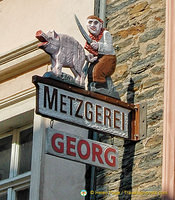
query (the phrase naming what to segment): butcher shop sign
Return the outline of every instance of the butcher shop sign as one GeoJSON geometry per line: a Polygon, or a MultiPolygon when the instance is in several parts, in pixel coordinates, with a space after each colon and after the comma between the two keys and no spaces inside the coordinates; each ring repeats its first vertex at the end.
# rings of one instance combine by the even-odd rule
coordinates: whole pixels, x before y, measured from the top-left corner
{"type": "Polygon", "coordinates": [[[111,145],[84,138],[73,135],[74,134],[67,133],[60,131],[55,130],[51,128],[47,128],[47,137],[46,153],[52,155],[59,157],[64,158],[83,163],[88,164],[94,165],[95,166],[109,169],[114,170],[118,169],[118,152],[116,147],[111,145]]]}
{"type": "Polygon", "coordinates": [[[94,131],[106,133],[116,136],[133,140],[137,140],[141,139],[140,131],[144,132],[143,115],[139,113],[144,110],[144,106],[129,104],[123,102],[117,99],[100,94],[85,90],[81,88],[60,81],[56,81],[52,79],[35,76],[33,78],[33,82],[36,86],[37,90],[36,97],[37,100],[36,105],[36,113],[49,118],[58,120],[62,121],[86,128],[96,130],[94,131]]]}

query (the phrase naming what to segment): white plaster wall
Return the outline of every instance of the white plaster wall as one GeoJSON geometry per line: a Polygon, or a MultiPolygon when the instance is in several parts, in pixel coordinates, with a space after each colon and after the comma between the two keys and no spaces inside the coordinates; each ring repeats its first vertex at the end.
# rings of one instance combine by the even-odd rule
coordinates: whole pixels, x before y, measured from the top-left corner
{"type": "MultiPolygon", "coordinates": [[[[44,164],[42,172],[42,187],[41,191],[42,195],[39,197],[43,200],[49,200],[53,199],[64,200],[70,200],[68,199],[75,200],[81,200],[86,199],[80,195],[80,191],[84,189],[85,189],[85,181],[86,165],[84,164],[73,161],[68,160],[45,154],[44,157],[43,162],[44,164]]],[[[55,122],[53,128],[59,131],[59,130],[86,138],[88,137],[88,131],[82,128],[70,125],[63,123],[55,122]]],[[[48,120],[46,124],[49,125],[50,120],[48,120]]]]}
{"type": "MultiPolygon", "coordinates": [[[[80,191],[85,188],[85,181],[86,165],[84,164],[45,154],[45,148],[46,142],[45,140],[46,128],[50,127],[50,120],[35,114],[34,121],[34,137],[33,144],[32,167],[31,181],[30,196],[30,200],[84,200],[85,198],[80,195],[80,191]]],[[[59,130],[86,138],[88,137],[88,131],[85,129],[56,121],[55,120],[53,128],[59,132],[59,130]]]]}
{"type": "Polygon", "coordinates": [[[80,34],[75,22],[74,17],[74,13],[78,16],[83,25],[85,25],[86,17],[89,15],[93,14],[94,8],[94,0],[47,0],[2,0],[0,3],[0,31],[1,35],[0,40],[0,54],[4,53],[16,48],[21,45],[29,42],[30,41],[35,40],[35,35],[36,31],[42,29],[43,31],[47,31],[53,29],[59,33],[64,33],[72,36],[78,40],[84,45],[84,40],[80,34]]]}
{"type": "Polygon", "coordinates": [[[35,88],[34,84],[32,82],[32,76],[37,75],[42,76],[47,70],[47,65],[46,65],[32,71],[26,72],[28,73],[23,74],[20,76],[14,77],[14,78],[7,81],[1,83],[0,86],[0,91],[3,91],[1,92],[0,93],[0,100],[4,100],[10,98],[8,97],[13,96],[23,91],[26,91],[31,88],[35,88]]]}

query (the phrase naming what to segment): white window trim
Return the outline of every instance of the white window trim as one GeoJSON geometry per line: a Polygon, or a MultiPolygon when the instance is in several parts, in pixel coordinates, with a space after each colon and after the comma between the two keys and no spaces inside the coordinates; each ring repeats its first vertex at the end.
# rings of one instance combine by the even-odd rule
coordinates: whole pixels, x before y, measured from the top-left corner
{"type": "Polygon", "coordinates": [[[11,152],[10,169],[9,178],[5,179],[0,181],[0,195],[7,194],[7,200],[15,200],[16,198],[16,191],[19,191],[30,187],[31,173],[31,171],[18,175],[17,174],[18,170],[19,154],[19,135],[21,131],[34,127],[32,123],[29,124],[19,128],[17,128],[12,131],[10,131],[6,133],[0,134],[0,139],[2,139],[6,137],[12,136],[12,147],[11,152]]]}
{"type": "Polygon", "coordinates": [[[3,194],[3,191],[7,190],[9,188],[14,188],[14,191],[16,187],[19,188],[15,190],[24,189],[22,188],[26,187],[26,183],[28,187],[30,183],[31,172],[27,172],[25,173],[12,178],[6,179],[2,181],[0,181],[0,195],[2,191],[3,194]]]}

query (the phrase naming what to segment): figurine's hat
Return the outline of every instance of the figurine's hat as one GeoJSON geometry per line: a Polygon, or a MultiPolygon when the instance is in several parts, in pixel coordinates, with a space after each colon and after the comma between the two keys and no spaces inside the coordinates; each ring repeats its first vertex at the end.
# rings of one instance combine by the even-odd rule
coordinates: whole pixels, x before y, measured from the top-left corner
{"type": "Polygon", "coordinates": [[[96,16],[94,15],[90,15],[92,16],[87,17],[87,19],[95,19],[102,23],[103,25],[103,20],[96,16]]]}

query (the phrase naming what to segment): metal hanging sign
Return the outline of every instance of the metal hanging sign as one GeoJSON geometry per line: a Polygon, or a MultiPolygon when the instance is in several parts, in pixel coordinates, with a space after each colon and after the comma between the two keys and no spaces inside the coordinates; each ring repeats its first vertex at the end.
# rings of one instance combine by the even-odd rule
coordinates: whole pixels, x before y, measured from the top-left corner
{"type": "Polygon", "coordinates": [[[36,86],[37,90],[36,91],[36,113],[49,118],[59,120],[76,125],[101,132],[108,133],[112,135],[134,140],[139,140],[139,132],[140,128],[139,124],[141,119],[139,113],[139,106],[137,106],[125,103],[117,99],[100,94],[84,90],[84,89],[65,83],[51,79],[37,76],[33,76],[33,82],[36,86]]]}
{"type": "Polygon", "coordinates": [[[55,130],[51,128],[48,128],[46,132],[46,141],[47,139],[46,148],[46,153],[55,156],[75,161],[95,166],[109,169],[113,170],[117,170],[118,168],[118,152],[117,148],[111,145],[87,139],[73,135],[74,134],[67,133],[60,131],[55,130]]]}

